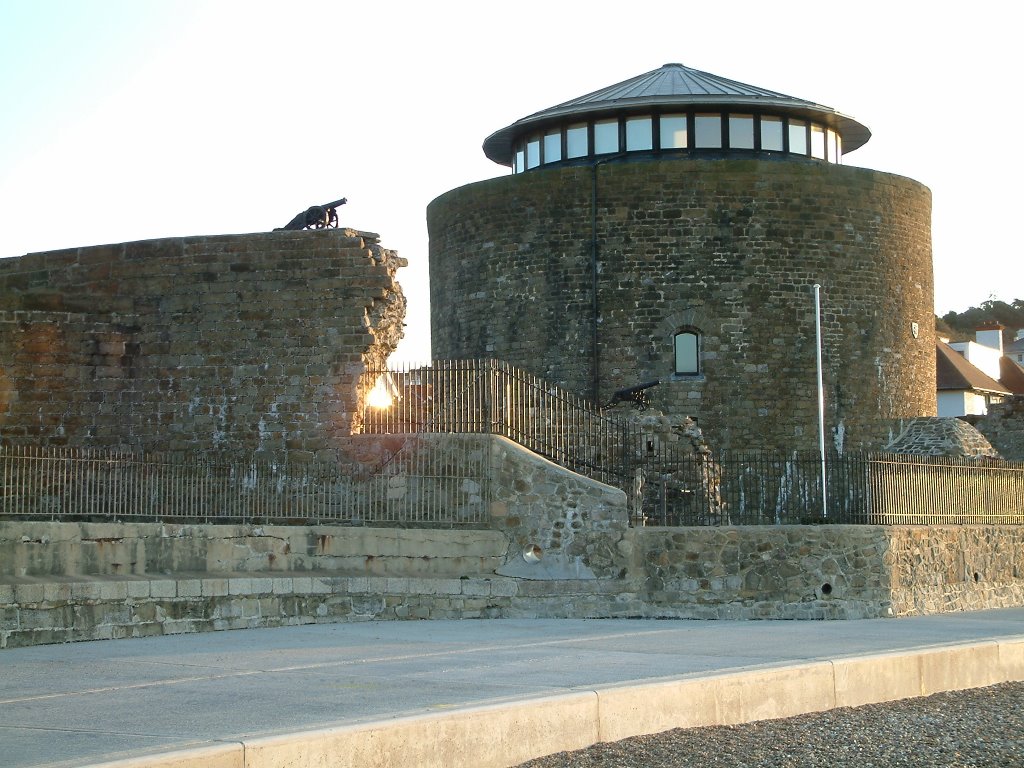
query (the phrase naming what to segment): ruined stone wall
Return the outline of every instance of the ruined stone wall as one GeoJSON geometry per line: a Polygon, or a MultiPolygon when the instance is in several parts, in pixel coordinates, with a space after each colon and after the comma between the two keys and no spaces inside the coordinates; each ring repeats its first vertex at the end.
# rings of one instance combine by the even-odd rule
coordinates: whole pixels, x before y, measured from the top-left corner
{"type": "Polygon", "coordinates": [[[1024,395],[1015,395],[1000,403],[991,405],[987,414],[972,420],[976,428],[984,435],[1003,458],[1009,461],[1024,461],[1024,395]]]}
{"type": "Polygon", "coordinates": [[[592,394],[595,375],[592,235],[596,235],[599,358],[596,363],[599,401],[605,402],[614,390],[659,378],[663,384],[650,392],[654,405],[672,416],[696,416],[712,447],[814,448],[817,427],[813,283],[822,284],[827,419],[833,440],[844,448],[879,448],[888,437],[887,419],[934,415],[936,409],[929,190],[912,180],[868,170],[819,163],[677,159],[543,170],[471,184],[439,196],[429,207],[433,356],[501,358],[579,393],[592,394]],[[689,328],[701,335],[701,375],[675,376],[673,370],[673,336],[689,328]]]}
{"type": "Polygon", "coordinates": [[[406,262],[379,245],[377,236],[348,229],[165,239],[33,254],[0,262],[0,440],[35,446],[101,446],[147,451],[224,450],[304,457],[330,452],[338,439],[349,434],[360,416],[360,375],[383,361],[401,339],[405,300],[394,274],[406,262]]]}
{"type": "Polygon", "coordinates": [[[981,432],[969,423],[957,417],[920,417],[892,424],[892,431],[895,436],[891,442],[884,447],[885,452],[922,456],[946,456],[976,458],[1002,458],[981,432]]]}

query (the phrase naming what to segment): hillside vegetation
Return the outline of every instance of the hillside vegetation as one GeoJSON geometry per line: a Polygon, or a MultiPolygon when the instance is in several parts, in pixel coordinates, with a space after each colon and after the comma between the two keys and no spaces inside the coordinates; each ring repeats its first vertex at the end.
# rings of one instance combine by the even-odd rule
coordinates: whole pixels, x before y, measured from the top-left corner
{"type": "Polygon", "coordinates": [[[973,340],[976,328],[983,323],[996,321],[1006,327],[1003,333],[1005,343],[1013,340],[1018,329],[1024,328],[1024,300],[1016,299],[1009,303],[998,300],[991,299],[961,312],[951,311],[936,319],[936,329],[940,336],[949,336],[954,341],[973,340]]]}

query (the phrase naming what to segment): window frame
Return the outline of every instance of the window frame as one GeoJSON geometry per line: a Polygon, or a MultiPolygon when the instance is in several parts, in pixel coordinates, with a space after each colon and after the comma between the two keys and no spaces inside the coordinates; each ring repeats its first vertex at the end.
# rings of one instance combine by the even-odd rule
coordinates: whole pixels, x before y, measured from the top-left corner
{"type": "Polygon", "coordinates": [[[702,375],[701,354],[701,335],[698,329],[690,327],[685,327],[673,334],[672,340],[673,362],[673,375],[680,377],[695,377],[702,375]],[[683,350],[687,356],[692,355],[693,365],[680,371],[680,342],[682,337],[693,338],[692,350],[683,350]]]}

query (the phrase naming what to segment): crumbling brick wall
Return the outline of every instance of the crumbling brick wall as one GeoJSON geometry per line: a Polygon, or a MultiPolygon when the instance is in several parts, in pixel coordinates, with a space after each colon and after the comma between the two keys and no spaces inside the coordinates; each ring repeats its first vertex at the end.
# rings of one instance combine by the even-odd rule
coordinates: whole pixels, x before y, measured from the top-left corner
{"type": "Polygon", "coordinates": [[[366,372],[380,365],[395,348],[402,334],[406,300],[394,276],[405,261],[382,247],[375,234],[340,229],[154,240],[34,254],[0,262],[0,440],[18,444],[116,447],[136,451],[224,450],[308,458],[330,453],[358,424],[366,372]]]}

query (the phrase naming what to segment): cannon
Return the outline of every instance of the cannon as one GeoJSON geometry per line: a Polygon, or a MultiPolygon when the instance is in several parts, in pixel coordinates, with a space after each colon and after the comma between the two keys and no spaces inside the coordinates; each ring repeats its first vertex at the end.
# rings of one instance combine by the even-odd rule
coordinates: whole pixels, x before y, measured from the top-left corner
{"type": "Polygon", "coordinates": [[[632,402],[638,410],[642,411],[647,409],[651,405],[646,391],[660,384],[660,380],[655,380],[632,387],[620,389],[613,393],[611,400],[603,408],[609,408],[623,402],[632,402]]]}
{"type": "Polygon", "coordinates": [[[336,228],[338,225],[337,208],[347,203],[347,199],[343,198],[323,205],[315,205],[298,214],[287,224],[283,227],[277,228],[273,231],[281,231],[311,229],[336,228]]]}

